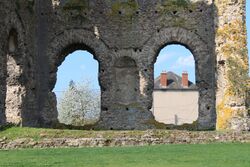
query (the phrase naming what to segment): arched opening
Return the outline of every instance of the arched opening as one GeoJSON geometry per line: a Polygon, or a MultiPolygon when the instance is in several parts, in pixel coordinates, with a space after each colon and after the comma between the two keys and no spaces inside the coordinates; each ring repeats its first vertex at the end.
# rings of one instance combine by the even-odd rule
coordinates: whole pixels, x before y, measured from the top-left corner
{"type": "Polygon", "coordinates": [[[60,62],[57,73],[57,81],[53,91],[56,95],[57,102],[58,120],[60,123],[73,126],[81,126],[94,124],[98,121],[100,113],[100,99],[101,95],[99,83],[98,78],[98,68],[99,64],[91,53],[85,50],[80,50],[73,48],[73,52],[67,52],[66,56],[60,62]]]}
{"type": "Polygon", "coordinates": [[[137,99],[137,89],[139,86],[139,74],[136,63],[132,58],[125,56],[124,57],[118,58],[115,62],[115,87],[115,101],[122,104],[128,104],[135,103],[137,99]]]}
{"type": "Polygon", "coordinates": [[[18,125],[22,124],[22,114],[23,102],[26,92],[25,85],[24,87],[23,68],[21,49],[18,46],[19,41],[17,32],[14,28],[9,32],[8,43],[8,50],[6,58],[6,77],[7,75],[6,82],[6,93],[5,106],[6,122],[18,125]]]}
{"type": "Polygon", "coordinates": [[[173,45],[168,45],[161,49],[157,57],[157,59],[154,65],[154,83],[153,100],[153,104],[152,111],[155,117],[156,121],[177,126],[185,124],[191,124],[197,121],[199,113],[199,93],[198,88],[196,85],[195,73],[196,71],[194,56],[192,55],[191,51],[182,45],[172,44],[173,45]]]}

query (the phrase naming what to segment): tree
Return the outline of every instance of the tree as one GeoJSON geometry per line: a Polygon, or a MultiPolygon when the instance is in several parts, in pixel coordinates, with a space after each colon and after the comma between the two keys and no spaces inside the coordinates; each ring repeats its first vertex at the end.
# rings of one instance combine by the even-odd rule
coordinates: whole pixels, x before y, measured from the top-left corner
{"type": "Polygon", "coordinates": [[[78,126],[82,126],[88,124],[92,124],[96,122],[99,118],[100,110],[100,92],[98,92],[91,88],[91,85],[89,81],[84,81],[80,83],[76,84],[75,83],[74,81],[70,81],[68,89],[63,93],[61,98],[59,98],[58,111],[58,118],[60,122],[69,125],[78,126]]]}

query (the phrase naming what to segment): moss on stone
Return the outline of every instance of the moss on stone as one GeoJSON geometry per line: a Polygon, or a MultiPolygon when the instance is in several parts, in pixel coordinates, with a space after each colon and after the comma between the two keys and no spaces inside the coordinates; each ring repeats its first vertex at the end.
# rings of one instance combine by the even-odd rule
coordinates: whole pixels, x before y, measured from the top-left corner
{"type": "Polygon", "coordinates": [[[34,9],[35,1],[33,0],[25,0],[27,1],[21,0],[17,0],[15,1],[16,9],[17,11],[21,10],[21,6],[22,7],[26,8],[32,15],[34,13],[34,9]]]}
{"type": "Polygon", "coordinates": [[[136,0],[129,0],[125,2],[119,1],[115,1],[117,2],[112,3],[110,16],[114,17],[119,15],[119,18],[124,20],[131,21],[132,21],[136,14],[136,12],[139,8],[139,6],[136,0]]]}
{"type": "Polygon", "coordinates": [[[178,8],[188,8],[188,6],[192,3],[188,0],[162,0],[162,6],[166,7],[170,6],[174,6],[178,8]]]}
{"type": "Polygon", "coordinates": [[[28,9],[30,13],[34,13],[34,7],[35,1],[33,0],[28,0],[28,4],[27,9],[28,9]]]}
{"type": "Polygon", "coordinates": [[[224,97],[221,102],[217,105],[216,109],[217,113],[217,120],[216,129],[219,130],[231,129],[231,123],[233,118],[236,117],[244,117],[246,112],[246,110],[241,109],[233,108],[229,105],[230,101],[230,97],[232,97],[233,96],[228,93],[230,93],[227,89],[227,91],[224,96],[224,97]]]}
{"type": "Polygon", "coordinates": [[[190,124],[186,123],[181,125],[168,124],[164,126],[166,126],[166,129],[173,130],[188,130],[193,131],[198,130],[198,121],[194,121],[194,122],[190,124]]]}
{"type": "Polygon", "coordinates": [[[80,24],[82,24],[84,21],[85,23],[89,21],[89,19],[90,18],[86,17],[86,13],[89,9],[89,1],[87,0],[67,0],[64,5],[63,3],[62,9],[65,11],[65,17],[68,17],[74,21],[76,21],[80,24]],[[70,16],[67,11],[72,11],[71,12],[70,16]]]}
{"type": "Polygon", "coordinates": [[[63,7],[64,10],[78,10],[80,11],[88,9],[88,0],[67,0],[64,6],[63,7]]]}
{"type": "Polygon", "coordinates": [[[192,130],[190,131],[198,130],[198,121],[194,121],[193,123],[189,124],[186,123],[182,125],[178,126],[176,126],[176,129],[181,130],[192,130]]]}
{"type": "Polygon", "coordinates": [[[217,107],[217,122],[216,127],[217,125],[216,129],[219,130],[228,129],[230,125],[229,124],[233,116],[234,112],[234,110],[230,109],[232,108],[226,106],[225,101],[226,100],[222,100],[222,101],[217,107]]]}
{"type": "Polygon", "coordinates": [[[176,27],[185,27],[183,26],[187,23],[186,22],[184,18],[178,18],[180,17],[173,19],[173,24],[172,25],[176,27]]]}
{"type": "Polygon", "coordinates": [[[233,109],[229,106],[231,98],[235,97],[240,98],[246,98],[246,93],[248,88],[247,84],[248,76],[248,62],[246,44],[246,30],[245,25],[242,20],[235,20],[231,22],[218,29],[217,33],[218,39],[223,40],[228,42],[223,43],[221,47],[221,52],[223,57],[226,61],[226,76],[228,82],[225,89],[224,98],[217,107],[217,129],[226,129],[230,128],[230,122],[234,116],[242,116],[245,111],[233,109]]]}
{"type": "Polygon", "coordinates": [[[18,9],[19,11],[21,7],[20,4],[20,0],[16,0],[15,3],[17,11],[18,9]]]}
{"type": "Polygon", "coordinates": [[[152,126],[157,129],[166,129],[167,127],[167,125],[163,123],[161,123],[155,120],[156,119],[152,119],[147,121],[146,120],[145,124],[148,125],[152,126]]]}
{"type": "Polygon", "coordinates": [[[217,34],[220,39],[227,39],[228,42],[224,43],[221,48],[222,53],[225,58],[227,61],[227,75],[229,83],[228,86],[228,90],[230,95],[235,96],[245,96],[245,93],[247,89],[248,69],[248,61],[246,45],[246,33],[245,24],[243,24],[241,20],[236,20],[232,22],[219,29],[218,28],[217,34]]]}
{"type": "Polygon", "coordinates": [[[157,129],[162,129],[177,130],[189,130],[193,131],[198,129],[198,121],[194,121],[193,123],[189,124],[186,123],[181,125],[165,124],[157,121],[153,119],[146,122],[147,125],[151,125],[157,129]]]}
{"type": "Polygon", "coordinates": [[[246,83],[248,76],[248,69],[243,67],[244,62],[241,62],[242,60],[236,57],[229,57],[227,61],[229,67],[228,70],[229,88],[230,93],[234,96],[236,95],[240,97],[244,97],[247,95],[245,94],[247,91],[247,81],[246,83]]]}
{"type": "Polygon", "coordinates": [[[189,0],[163,0],[158,6],[159,11],[162,13],[173,12],[173,11],[184,10],[189,9],[194,10],[196,7],[197,6],[196,3],[193,3],[189,0]]]}
{"type": "Polygon", "coordinates": [[[121,1],[115,2],[113,3],[111,9],[112,7],[112,11],[117,14],[118,12],[119,14],[119,11],[123,10],[127,11],[125,13],[125,15],[130,15],[135,13],[132,12],[135,12],[139,7],[137,2],[135,1],[137,0],[129,0],[126,2],[119,2],[121,1]]]}
{"type": "Polygon", "coordinates": [[[250,118],[250,77],[248,77],[247,84],[246,100],[246,104],[247,112],[248,117],[250,118]]]}

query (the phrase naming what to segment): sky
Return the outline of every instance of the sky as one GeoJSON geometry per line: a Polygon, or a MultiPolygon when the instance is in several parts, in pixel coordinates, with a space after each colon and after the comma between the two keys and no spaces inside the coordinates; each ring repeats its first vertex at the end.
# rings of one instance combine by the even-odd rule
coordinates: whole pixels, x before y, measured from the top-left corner
{"type": "Polygon", "coordinates": [[[194,58],[191,52],[183,46],[179,45],[168,45],[162,49],[157,58],[157,60],[154,66],[154,74],[155,78],[159,76],[162,71],[171,71],[181,76],[183,71],[188,72],[189,76],[189,80],[193,82],[195,81],[195,74],[194,76],[195,71],[194,58]]]}
{"type": "Polygon", "coordinates": [[[84,81],[89,81],[90,84],[91,82],[91,88],[95,90],[96,90],[100,89],[98,81],[98,63],[93,57],[93,55],[86,51],[78,50],[70,54],[69,54],[61,65],[59,66],[57,74],[57,81],[55,87],[53,91],[55,92],[57,96],[60,96],[64,90],[65,91],[68,87],[70,81],[73,80],[76,84],[81,82],[84,81]]]}
{"type": "MultiPolygon", "coordinates": [[[[86,51],[76,51],[71,54],[67,56],[65,60],[59,68],[57,75],[57,82],[54,91],[58,97],[61,93],[61,92],[66,90],[71,80],[75,81],[76,83],[80,83],[81,81],[86,80],[91,81],[92,85],[92,89],[96,90],[100,89],[98,81],[98,62],[93,59],[93,55],[86,51]]],[[[155,65],[155,69],[154,74],[156,78],[163,71],[172,71],[180,75],[183,71],[187,71],[189,74],[189,80],[195,83],[195,72],[193,55],[189,50],[184,47],[180,45],[168,45],[162,49],[157,58],[155,65]]],[[[248,49],[250,49],[250,1],[247,0],[247,26],[248,36],[247,34],[248,40],[248,49]]]]}

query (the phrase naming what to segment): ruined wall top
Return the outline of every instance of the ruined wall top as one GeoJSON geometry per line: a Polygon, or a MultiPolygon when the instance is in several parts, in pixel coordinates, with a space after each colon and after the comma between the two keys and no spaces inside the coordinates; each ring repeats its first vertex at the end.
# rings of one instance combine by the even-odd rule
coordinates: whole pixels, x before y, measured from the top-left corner
{"type": "Polygon", "coordinates": [[[154,1],[136,0],[119,0],[115,1],[111,0],[107,0],[103,1],[99,0],[30,0],[12,0],[2,2],[1,8],[8,13],[11,11],[17,14],[25,29],[29,28],[33,24],[40,20],[38,18],[46,18],[46,22],[51,26],[50,30],[53,31],[53,35],[59,34],[66,29],[85,29],[94,33],[99,38],[105,42],[110,48],[124,48],[142,47],[145,42],[155,33],[166,27],[182,27],[198,34],[205,40],[211,38],[211,33],[213,32],[214,14],[214,6],[212,0],[158,0],[154,1]]]}

